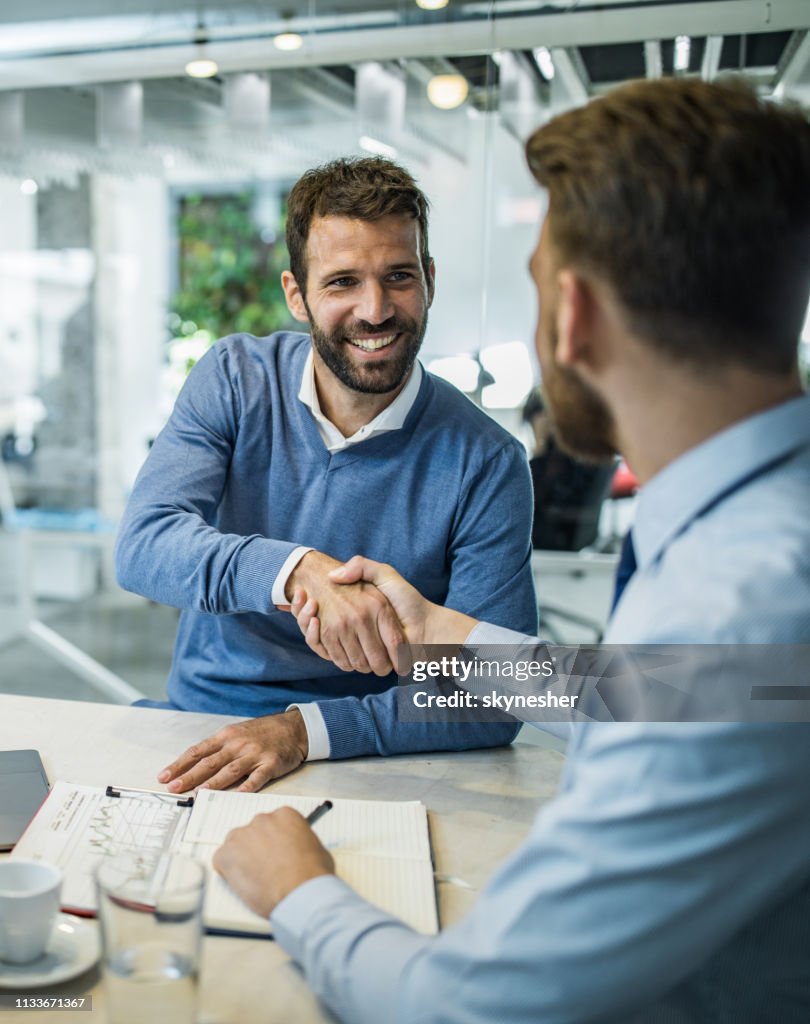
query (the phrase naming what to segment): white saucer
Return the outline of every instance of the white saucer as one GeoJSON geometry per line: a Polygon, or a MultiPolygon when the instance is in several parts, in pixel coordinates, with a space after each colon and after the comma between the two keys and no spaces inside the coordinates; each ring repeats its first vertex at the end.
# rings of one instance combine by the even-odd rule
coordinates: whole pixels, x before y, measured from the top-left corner
{"type": "Polygon", "coordinates": [[[52,933],[43,955],[36,960],[25,964],[14,964],[0,960],[0,989],[13,989],[23,992],[30,988],[46,986],[67,980],[77,976],[92,967],[100,958],[100,947],[97,927],[77,917],[61,913],[57,917],[52,933]]]}

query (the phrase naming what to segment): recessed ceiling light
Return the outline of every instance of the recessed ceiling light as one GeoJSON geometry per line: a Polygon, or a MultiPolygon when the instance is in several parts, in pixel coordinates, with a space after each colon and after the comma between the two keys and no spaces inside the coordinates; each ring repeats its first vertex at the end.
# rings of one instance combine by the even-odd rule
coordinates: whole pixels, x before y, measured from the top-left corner
{"type": "Polygon", "coordinates": [[[274,45],[278,50],[285,51],[293,51],[301,48],[303,44],[303,39],[298,33],[290,32],[286,32],[278,35],[273,38],[274,45]]]}
{"type": "Polygon", "coordinates": [[[465,77],[460,74],[444,74],[433,76],[427,86],[427,94],[431,103],[438,108],[446,110],[453,109],[461,105],[467,97],[469,90],[469,85],[465,77]]]}
{"type": "Polygon", "coordinates": [[[185,73],[191,77],[196,78],[210,78],[217,74],[219,68],[217,62],[211,59],[204,58],[200,58],[188,62],[185,67],[185,73]]]}
{"type": "Polygon", "coordinates": [[[437,10],[443,8],[448,4],[449,0],[416,0],[417,6],[425,10],[437,10]]]}
{"type": "Polygon", "coordinates": [[[550,52],[548,48],[544,46],[540,46],[533,50],[533,55],[539,69],[545,78],[550,81],[554,78],[555,72],[554,63],[550,52]]]}
{"type": "Polygon", "coordinates": [[[675,40],[674,61],[674,69],[678,71],[684,71],[688,70],[690,63],[691,40],[688,35],[678,35],[675,40]]]}
{"type": "Polygon", "coordinates": [[[20,185],[20,191],[26,195],[33,195],[37,193],[38,189],[38,183],[33,179],[28,178],[22,181],[20,185]]]}

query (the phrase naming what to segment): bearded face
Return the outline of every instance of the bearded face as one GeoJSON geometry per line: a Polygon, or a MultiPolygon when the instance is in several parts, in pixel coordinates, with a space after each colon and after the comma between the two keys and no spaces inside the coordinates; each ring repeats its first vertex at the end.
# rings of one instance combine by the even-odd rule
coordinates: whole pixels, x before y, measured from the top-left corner
{"type": "Polygon", "coordinates": [[[547,220],[543,228],[538,246],[532,257],[530,268],[538,292],[539,314],[536,335],[536,348],[542,372],[543,388],[555,438],[560,447],[576,458],[594,462],[610,462],[616,454],[614,419],[605,401],[573,368],[560,365],[557,359],[558,335],[557,327],[558,289],[549,228],[547,220]]]}
{"type": "Polygon", "coordinates": [[[548,359],[543,367],[543,388],[555,437],[560,447],[571,455],[585,461],[601,463],[610,462],[616,454],[614,420],[604,400],[570,368],[559,366],[556,360],[556,330],[549,340],[551,351],[548,359]]]}
{"type": "Polygon", "coordinates": [[[411,370],[421,347],[427,327],[427,308],[419,321],[401,313],[390,317],[382,323],[373,325],[361,320],[347,326],[340,326],[330,331],[323,329],[307,305],[313,345],[325,364],[338,380],[352,390],[362,393],[384,394],[398,389],[411,370]]]}

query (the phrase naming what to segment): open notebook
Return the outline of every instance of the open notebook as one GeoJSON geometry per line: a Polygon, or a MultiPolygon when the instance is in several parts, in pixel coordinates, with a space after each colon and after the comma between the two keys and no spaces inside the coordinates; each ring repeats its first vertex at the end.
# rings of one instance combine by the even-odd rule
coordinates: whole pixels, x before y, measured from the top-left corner
{"type": "MultiPolygon", "coordinates": [[[[64,909],[79,914],[94,914],[96,907],[93,873],[102,858],[134,849],[160,854],[168,850],[192,855],[209,868],[204,914],[207,929],[218,932],[255,935],[270,934],[269,923],[248,909],[211,868],[211,857],[230,829],[247,823],[257,814],[288,805],[307,815],[325,798],[225,792],[201,790],[190,808],[183,799],[168,793],[154,794],[122,789],[113,797],[102,788],[57,782],[10,856],[37,859],[58,865],[64,873],[62,900],[64,909]]],[[[337,874],[368,900],[424,933],[436,933],[438,925],[426,810],[421,803],[332,799],[333,809],[319,820],[314,829],[335,860],[337,874]]]]}

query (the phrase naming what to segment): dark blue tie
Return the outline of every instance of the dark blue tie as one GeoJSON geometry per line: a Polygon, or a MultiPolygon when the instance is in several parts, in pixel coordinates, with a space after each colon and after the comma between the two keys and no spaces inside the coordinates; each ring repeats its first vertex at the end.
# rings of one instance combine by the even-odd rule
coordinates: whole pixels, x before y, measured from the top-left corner
{"type": "Polygon", "coordinates": [[[626,535],[623,542],[615,576],[615,585],[611,609],[611,614],[615,609],[627,584],[637,568],[636,557],[632,537],[632,529],[626,535]]]}

